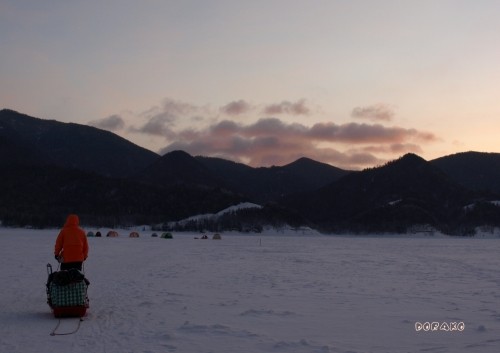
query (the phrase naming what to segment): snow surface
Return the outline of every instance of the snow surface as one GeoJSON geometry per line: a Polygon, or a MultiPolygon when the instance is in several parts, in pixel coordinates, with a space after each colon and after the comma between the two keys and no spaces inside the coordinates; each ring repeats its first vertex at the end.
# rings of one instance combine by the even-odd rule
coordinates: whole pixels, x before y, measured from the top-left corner
{"type": "MultiPolygon", "coordinates": [[[[90,307],[77,333],[66,336],[49,336],[57,323],[50,311],[45,298],[46,263],[56,264],[51,254],[57,230],[32,230],[0,228],[1,269],[0,352],[45,353],[72,352],[99,353],[148,352],[227,353],[286,352],[309,353],[414,352],[449,353],[470,352],[487,353],[500,351],[500,239],[461,239],[442,237],[364,237],[245,235],[222,235],[222,240],[194,240],[195,234],[174,234],[174,239],[151,238],[151,231],[141,232],[141,238],[127,238],[129,231],[121,231],[118,238],[89,238],[90,255],[84,269],[91,282],[89,289],[90,307]],[[441,323],[464,322],[464,331],[416,332],[415,323],[435,322],[441,323]]],[[[75,327],[79,319],[63,319],[61,330],[75,327]]]]}

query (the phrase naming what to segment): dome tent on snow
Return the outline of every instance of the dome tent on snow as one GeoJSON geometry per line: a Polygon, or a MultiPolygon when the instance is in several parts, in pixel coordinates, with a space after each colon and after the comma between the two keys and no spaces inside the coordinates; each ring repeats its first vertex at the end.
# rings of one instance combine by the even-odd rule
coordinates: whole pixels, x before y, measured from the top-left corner
{"type": "Polygon", "coordinates": [[[134,231],[130,233],[129,236],[129,237],[133,238],[137,238],[139,237],[139,233],[134,231]]]}
{"type": "Polygon", "coordinates": [[[112,230],[108,232],[106,236],[109,237],[118,237],[119,235],[116,231],[112,230]]]}
{"type": "Polygon", "coordinates": [[[98,231],[95,233],[95,237],[101,237],[102,236],[100,231],[98,231]]]}
{"type": "Polygon", "coordinates": [[[94,233],[91,231],[90,230],[87,234],[87,237],[94,237],[94,233]]]}
{"type": "Polygon", "coordinates": [[[152,233],[152,235],[150,236],[154,237],[158,237],[158,234],[156,233],[152,233]]]}
{"type": "Polygon", "coordinates": [[[212,239],[215,240],[221,240],[221,235],[219,233],[215,233],[217,234],[214,234],[212,239]]]}
{"type": "Polygon", "coordinates": [[[166,232],[162,234],[161,237],[161,238],[168,239],[173,239],[173,235],[169,232],[166,232]]]}

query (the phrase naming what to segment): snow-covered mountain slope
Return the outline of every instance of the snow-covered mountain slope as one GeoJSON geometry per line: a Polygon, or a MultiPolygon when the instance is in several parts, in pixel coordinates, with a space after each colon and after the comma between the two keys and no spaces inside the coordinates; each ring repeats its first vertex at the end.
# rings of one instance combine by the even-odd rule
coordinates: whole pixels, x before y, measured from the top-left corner
{"type": "Polygon", "coordinates": [[[171,222],[171,225],[176,224],[176,223],[181,225],[193,221],[200,221],[205,220],[216,219],[221,216],[228,213],[235,212],[239,210],[253,208],[262,208],[262,206],[249,202],[244,202],[236,205],[231,206],[220,211],[216,213],[205,214],[197,215],[181,220],[177,222],[171,222]]]}

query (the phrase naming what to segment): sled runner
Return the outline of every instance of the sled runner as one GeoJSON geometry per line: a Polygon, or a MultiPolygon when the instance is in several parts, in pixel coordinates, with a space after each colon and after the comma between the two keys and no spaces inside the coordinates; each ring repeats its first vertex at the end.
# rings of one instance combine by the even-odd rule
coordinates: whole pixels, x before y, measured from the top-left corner
{"type": "Polygon", "coordinates": [[[67,317],[83,317],[86,313],[86,311],[89,306],[89,300],[87,294],[87,290],[89,282],[85,277],[83,273],[76,269],[64,270],[53,272],[51,264],[47,264],[47,271],[48,277],[46,286],[47,302],[56,318],[67,317]]]}

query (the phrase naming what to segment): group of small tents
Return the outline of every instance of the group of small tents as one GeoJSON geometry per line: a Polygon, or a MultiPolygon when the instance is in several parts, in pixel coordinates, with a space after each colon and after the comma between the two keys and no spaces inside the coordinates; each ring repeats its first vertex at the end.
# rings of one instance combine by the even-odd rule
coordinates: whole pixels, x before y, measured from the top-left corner
{"type": "MultiPolygon", "coordinates": [[[[173,234],[169,232],[165,232],[160,235],[160,237],[157,233],[153,233],[152,232],[151,237],[158,237],[165,239],[173,239],[173,234]]],[[[87,237],[102,237],[100,230],[95,233],[91,231],[87,232],[87,237]]],[[[111,230],[106,234],[106,237],[118,237],[119,235],[117,231],[111,230]]],[[[134,231],[132,231],[129,235],[130,238],[139,238],[140,236],[138,232],[134,231]]],[[[221,234],[217,233],[213,235],[212,239],[215,240],[221,240],[221,234]]],[[[209,238],[206,234],[202,234],[201,238],[195,237],[195,239],[209,239],[209,238]]]]}
{"type": "MultiPolygon", "coordinates": [[[[151,234],[151,237],[156,238],[169,239],[173,239],[174,237],[171,232],[166,232],[158,236],[158,233],[155,233],[151,234]]],[[[100,231],[94,232],[90,231],[87,233],[87,237],[91,238],[92,237],[102,237],[102,235],[100,231]]],[[[118,232],[114,230],[110,230],[106,235],[106,237],[111,238],[115,238],[119,236],[118,232]]],[[[129,234],[129,238],[139,238],[140,236],[138,232],[134,231],[129,234]]],[[[219,233],[215,233],[212,237],[212,239],[216,240],[220,240],[222,239],[219,233]]],[[[207,234],[203,234],[200,238],[196,237],[194,238],[197,239],[209,239],[207,234]]]]}
{"type": "MultiPolygon", "coordinates": [[[[219,233],[217,233],[213,235],[212,239],[215,240],[220,240],[222,239],[219,233]]],[[[202,238],[195,237],[194,239],[209,239],[209,237],[205,234],[204,234],[200,237],[202,238]]]]}
{"type": "MultiPolygon", "coordinates": [[[[95,233],[91,231],[87,232],[87,237],[102,237],[102,235],[100,231],[98,231],[95,233]]],[[[106,235],[106,237],[118,237],[119,235],[118,231],[110,230],[106,235]]],[[[168,232],[161,234],[160,238],[171,239],[173,238],[172,234],[168,232]]],[[[139,238],[140,236],[138,232],[134,231],[132,231],[129,235],[130,238],[139,238]]],[[[158,233],[154,233],[150,236],[154,237],[158,237],[158,233]]]]}
{"type": "MultiPolygon", "coordinates": [[[[87,237],[102,237],[102,235],[100,231],[98,231],[95,233],[91,231],[90,231],[87,233],[87,237]]],[[[114,231],[115,230],[110,230],[106,235],[106,237],[117,237],[119,236],[118,232],[114,231]]],[[[139,234],[136,232],[131,232],[129,236],[132,237],[139,237],[139,234]]]]}

